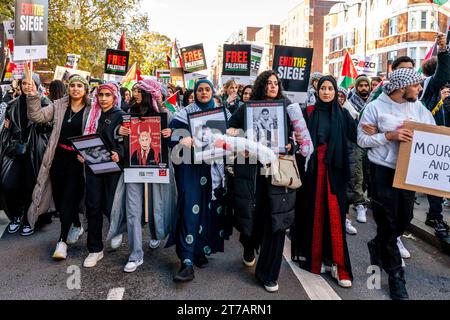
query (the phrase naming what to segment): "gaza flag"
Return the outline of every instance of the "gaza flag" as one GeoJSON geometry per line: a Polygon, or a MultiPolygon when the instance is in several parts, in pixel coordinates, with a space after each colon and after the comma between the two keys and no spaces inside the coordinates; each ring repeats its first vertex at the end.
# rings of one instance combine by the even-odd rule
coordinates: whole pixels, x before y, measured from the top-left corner
{"type": "Polygon", "coordinates": [[[357,78],[358,74],[355,67],[353,62],[348,52],[347,51],[344,61],[341,74],[344,78],[340,86],[344,88],[348,88],[350,85],[355,83],[357,78]]]}

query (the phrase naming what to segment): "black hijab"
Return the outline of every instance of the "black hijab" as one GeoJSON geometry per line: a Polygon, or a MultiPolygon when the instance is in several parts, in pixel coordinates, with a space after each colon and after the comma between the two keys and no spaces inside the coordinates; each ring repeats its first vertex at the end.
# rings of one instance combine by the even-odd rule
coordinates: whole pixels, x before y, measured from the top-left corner
{"type": "Polygon", "coordinates": [[[338,87],[335,78],[331,76],[324,76],[319,80],[318,87],[318,92],[325,81],[331,82],[335,90],[335,96],[333,101],[327,103],[322,101],[319,94],[315,105],[315,110],[312,112],[308,126],[314,146],[317,147],[319,119],[319,110],[331,112],[330,121],[330,132],[326,160],[326,164],[331,168],[335,168],[343,172],[346,181],[349,177],[349,162],[347,150],[347,138],[345,126],[345,120],[341,109],[338,102],[338,87]]]}

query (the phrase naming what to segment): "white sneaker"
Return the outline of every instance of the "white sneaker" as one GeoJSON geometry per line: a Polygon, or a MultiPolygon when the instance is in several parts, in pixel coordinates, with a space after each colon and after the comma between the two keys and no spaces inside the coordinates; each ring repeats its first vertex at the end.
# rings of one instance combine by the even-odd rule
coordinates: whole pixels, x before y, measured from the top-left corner
{"type": "Polygon", "coordinates": [[[58,261],[65,260],[67,256],[67,244],[63,242],[58,242],[56,246],[56,248],[52,257],[54,260],[58,261]]]}
{"type": "Polygon", "coordinates": [[[401,237],[398,237],[397,240],[397,245],[399,249],[401,256],[404,259],[409,259],[411,256],[410,252],[405,248],[401,240],[401,237]]]}
{"type": "Polygon", "coordinates": [[[350,219],[346,219],[346,232],[350,235],[356,235],[357,233],[357,232],[356,228],[352,225],[352,221],[350,219]]]}
{"type": "Polygon", "coordinates": [[[97,262],[103,259],[103,251],[96,253],[90,253],[86,259],[84,261],[83,266],[86,268],[91,268],[96,266],[97,262]]]}
{"type": "Polygon", "coordinates": [[[339,277],[337,265],[333,264],[331,271],[331,273],[332,277],[336,279],[339,286],[343,287],[344,288],[348,288],[352,287],[352,281],[350,280],[340,280],[339,277]]]}
{"type": "Polygon", "coordinates": [[[123,240],[123,234],[121,234],[117,236],[113,238],[112,237],[111,244],[111,248],[114,250],[118,249],[121,245],[123,240]]]}
{"type": "Polygon", "coordinates": [[[67,244],[72,245],[70,244],[75,244],[83,234],[84,232],[84,230],[82,226],[81,227],[77,227],[71,226],[71,228],[69,232],[67,240],[67,244]]]}
{"type": "Polygon", "coordinates": [[[161,241],[159,240],[150,240],[149,242],[149,246],[151,249],[155,249],[159,247],[161,243],[161,241]]]}
{"type": "Polygon", "coordinates": [[[450,207],[450,200],[448,199],[447,199],[443,202],[443,206],[450,207]]]}
{"type": "Polygon", "coordinates": [[[136,271],[137,267],[138,267],[143,264],[143,259],[136,261],[129,261],[126,265],[124,269],[124,272],[128,273],[132,273],[132,272],[136,271]]]}
{"type": "Polygon", "coordinates": [[[366,212],[367,214],[367,208],[363,205],[358,205],[356,208],[357,215],[357,219],[356,220],[361,223],[366,223],[367,221],[366,212]]]}

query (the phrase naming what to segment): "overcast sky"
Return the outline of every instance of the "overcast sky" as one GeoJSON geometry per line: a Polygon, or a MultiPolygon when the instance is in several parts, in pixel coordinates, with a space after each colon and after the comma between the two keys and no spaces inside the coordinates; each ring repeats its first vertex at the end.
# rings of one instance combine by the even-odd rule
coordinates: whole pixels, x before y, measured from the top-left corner
{"type": "Polygon", "coordinates": [[[186,0],[143,0],[144,10],[149,11],[151,31],[156,31],[173,39],[177,37],[182,47],[200,43],[204,44],[208,67],[215,57],[217,46],[222,44],[232,33],[247,26],[263,26],[269,24],[280,24],[288,15],[288,11],[295,7],[302,0],[186,0]]]}

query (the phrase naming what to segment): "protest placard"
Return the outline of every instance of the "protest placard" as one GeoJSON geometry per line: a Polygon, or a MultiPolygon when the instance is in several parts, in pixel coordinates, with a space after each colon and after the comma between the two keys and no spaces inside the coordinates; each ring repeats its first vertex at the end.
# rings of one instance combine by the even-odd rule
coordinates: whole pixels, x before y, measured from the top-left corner
{"type": "Polygon", "coordinates": [[[311,70],[313,50],[312,48],[307,48],[283,46],[275,46],[273,65],[273,69],[278,75],[282,83],[286,95],[292,102],[299,103],[306,103],[308,86],[311,70]]]}
{"type": "Polygon", "coordinates": [[[157,81],[165,85],[167,85],[169,84],[171,79],[170,78],[170,70],[156,70],[156,73],[157,81]]]}
{"type": "Polygon", "coordinates": [[[48,42],[48,0],[15,0],[15,23],[14,46],[14,61],[37,60],[47,58],[48,42]]]}
{"type": "Polygon", "coordinates": [[[223,85],[230,80],[236,81],[236,83],[244,85],[250,84],[251,60],[251,45],[231,45],[225,44],[223,51],[223,65],[222,76],[221,80],[223,85]]]}
{"type": "Polygon", "coordinates": [[[394,182],[394,187],[423,193],[437,196],[450,198],[450,128],[439,126],[428,125],[412,122],[405,122],[403,128],[414,131],[414,137],[412,142],[406,143],[401,143],[394,182]]]}
{"type": "Polygon", "coordinates": [[[203,44],[198,44],[192,46],[181,48],[181,55],[183,62],[185,72],[192,72],[199,71],[207,69],[207,65],[204,51],[203,44]]]}
{"type": "Polygon", "coordinates": [[[89,81],[91,74],[90,72],[79,70],[68,68],[60,66],[57,66],[55,70],[54,79],[52,80],[62,80],[62,81],[66,80],[72,75],[76,74],[81,76],[85,78],[89,81]]]}
{"type": "Polygon", "coordinates": [[[111,49],[107,49],[106,52],[105,65],[105,69],[104,73],[123,77],[127,74],[129,61],[129,51],[124,51],[111,49]]]}

